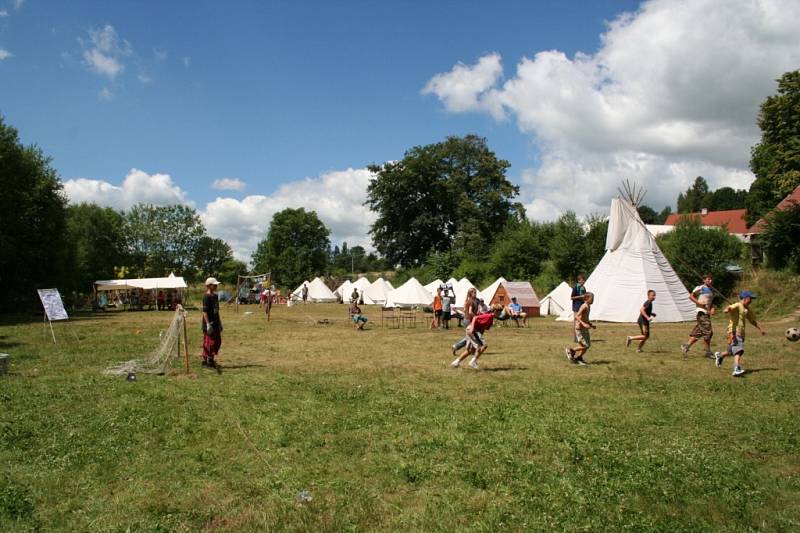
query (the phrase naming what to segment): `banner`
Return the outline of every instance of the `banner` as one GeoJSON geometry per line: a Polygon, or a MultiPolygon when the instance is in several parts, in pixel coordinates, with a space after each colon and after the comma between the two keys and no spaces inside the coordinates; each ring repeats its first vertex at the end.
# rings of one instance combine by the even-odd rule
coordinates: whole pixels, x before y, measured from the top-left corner
{"type": "Polygon", "coordinates": [[[48,319],[52,321],[62,320],[66,320],[69,318],[64,306],[58,289],[41,289],[37,290],[48,319]]]}

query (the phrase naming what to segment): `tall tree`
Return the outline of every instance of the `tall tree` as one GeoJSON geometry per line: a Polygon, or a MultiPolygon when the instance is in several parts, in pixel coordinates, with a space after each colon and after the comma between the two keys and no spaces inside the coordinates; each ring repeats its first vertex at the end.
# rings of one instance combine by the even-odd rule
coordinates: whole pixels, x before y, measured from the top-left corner
{"type": "Polygon", "coordinates": [[[554,265],[555,270],[562,279],[573,279],[580,273],[585,273],[586,263],[585,259],[586,243],[583,227],[574,212],[568,211],[555,222],[553,238],[550,243],[550,258],[554,265]]]}
{"type": "Polygon", "coordinates": [[[707,181],[702,176],[698,176],[691,187],[684,193],[680,193],[677,200],[677,209],[678,213],[686,213],[699,212],[703,207],[707,207],[708,203],[709,187],[707,181]]]}
{"type": "Polygon", "coordinates": [[[11,311],[17,303],[34,302],[36,298],[35,288],[57,286],[68,278],[68,241],[66,237],[66,199],[62,190],[62,185],[48,158],[35,146],[23,146],[19,139],[17,130],[5,123],[0,115],[0,251],[0,281],[4,287],[0,294],[0,308],[11,311]]]}
{"type": "Polygon", "coordinates": [[[718,189],[710,193],[709,205],[705,206],[710,210],[717,211],[725,210],[744,209],[747,195],[747,190],[737,190],[726,186],[718,189]]]}
{"type": "Polygon", "coordinates": [[[295,287],[308,277],[324,274],[327,266],[330,232],[314,211],[307,212],[304,208],[294,209],[288,208],[274,215],[265,237],[258,245],[252,259],[255,270],[261,272],[272,272],[273,278],[280,284],[295,287]]]}
{"type": "Polygon", "coordinates": [[[511,280],[531,280],[540,273],[543,262],[549,258],[549,243],[554,233],[552,224],[532,222],[527,219],[515,224],[509,224],[494,244],[488,261],[492,278],[503,276],[511,280]]]}
{"type": "Polygon", "coordinates": [[[114,209],[87,203],[69,206],[67,212],[67,233],[73,256],[76,283],[78,290],[87,292],[95,280],[114,278],[115,268],[125,265],[125,254],[126,248],[123,215],[114,209]]]}
{"type": "Polygon", "coordinates": [[[766,218],[766,227],[764,231],[759,237],[759,242],[763,248],[766,256],[768,266],[775,269],[782,269],[787,268],[796,274],[800,273],[800,243],[797,238],[800,233],[800,204],[795,204],[787,209],[771,211],[766,218]]]}
{"type": "Polygon", "coordinates": [[[800,184],[800,69],[785,73],[778,81],[777,94],[768,97],[761,105],[758,120],[758,125],[762,132],[761,141],[752,149],[750,166],[757,179],[752,184],[747,199],[748,216],[753,223],[774,208],[776,204],[800,184]]]}
{"type": "Polygon", "coordinates": [[[233,253],[231,247],[224,240],[217,238],[213,238],[205,235],[198,240],[195,251],[194,266],[202,277],[219,275],[225,266],[227,262],[233,259],[233,253]]]}
{"type": "Polygon", "coordinates": [[[370,231],[376,248],[390,263],[411,266],[420,265],[430,253],[451,250],[488,251],[497,234],[509,220],[523,212],[521,205],[512,202],[519,189],[507,180],[505,174],[510,165],[507,161],[499,159],[488,147],[484,138],[470,135],[463,137],[449,137],[443,142],[409,149],[402,160],[368,167],[375,175],[368,187],[367,204],[378,216],[370,231]]]}
{"type": "Polygon", "coordinates": [[[201,238],[205,235],[205,229],[197,213],[193,208],[183,205],[159,206],[140,204],[131,209],[125,216],[125,229],[130,261],[136,275],[143,276],[164,276],[171,272],[181,275],[192,275],[196,251],[201,238]]]}

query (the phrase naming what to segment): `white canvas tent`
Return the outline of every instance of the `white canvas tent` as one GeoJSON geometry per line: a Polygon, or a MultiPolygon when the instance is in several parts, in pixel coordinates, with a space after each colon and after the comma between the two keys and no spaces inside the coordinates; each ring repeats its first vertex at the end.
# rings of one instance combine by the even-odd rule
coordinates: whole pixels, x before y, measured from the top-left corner
{"type": "Polygon", "coordinates": [[[477,288],[465,277],[456,283],[453,287],[455,295],[455,303],[453,307],[460,309],[462,309],[466,300],[467,292],[472,288],[476,288],[476,298],[483,298],[482,292],[477,290],[477,288]]]}
{"type": "Polygon", "coordinates": [[[559,285],[544,297],[540,302],[540,312],[542,316],[547,315],[551,315],[558,316],[566,310],[571,308],[572,301],[571,299],[572,289],[566,282],[562,281],[559,285]]]}
{"type": "Polygon", "coordinates": [[[350,297],[352,293],[353,287],[353,283],[349,280],[345,280],[334,292],[334,294],[341,298],[342,302],[346,303],[350,301],[350,297]]]}
{"type": "Polygon", "coordinates": [[[386,301],[388,293],[393,290],[392,284],[380,277],[367,288],[365,292],[365,302],[367,297],[375,304],[384,304],[386,301]]]}
{"type": "MultiPolygon", "coordinates": [[[[649,289],[655,290],[658,295],[653,307],[657,322],[674,322],[691,321],[695,319],[695,307],[690,300],[688,292],[657,245],[654,238],[646,229],[634,205],[619,198],[612,200],[606,246],[606,253],[586,282],[587,291],[595,294],[595,301],[590,314],[592,319],[613,322],[635,322],[649,289]]],[[[559,316],[558,320],[573,320],[572,309],[570,307],[559,316]]]]}
{"type": "Polygon", "coordinates": [[[507,281],[504,277],[501,276],[491,284],[480,292],[481,292],[483,298],[486,303],[490,302],[493,298],[497,290],[501,284],[507,281]]]}
{"type": "Polygon", "coordinates": [[[443,284],[442,280],[437,278],[433,281],[423,286],[429,292],[434,295],[436,294],[436,290],[443,284]]]}
{"type": "Polygon", "coordinates": [[[370,305],[375,303],[366,293],[367,290],[371,285],[366,277],[361,277],[351,284],[355,286],[358,290],[361,300],[363,300],[364,304],[370,305]]]}
{"type": "MultiPolygon", "coordinates": [[[[307,298],[309,302],[316,303],[336,302],[337,300],[336,296],[325,284],[321,278],[317,277],[308,284],[308,294],[307,298]]],[[[303,285],[301,284],[296,291],[292,293],[292,298],[302,298],[302,289],[303,285]]]]}
{"type": "Polygon", "coordinates": [[[431,305],[434,298],[419,282],[416,278],[412,277],[405,283],[388,294],[384,307],[405,307],[424,306],[431,305]]]}
{"type": "Polygon", "coordinates": [[[304,285],[308,285],[311,283],[307,280],[302,283],[291,293],[290,298],[293,299],[301,299],[302,295],[302,289],[304,285]]]}

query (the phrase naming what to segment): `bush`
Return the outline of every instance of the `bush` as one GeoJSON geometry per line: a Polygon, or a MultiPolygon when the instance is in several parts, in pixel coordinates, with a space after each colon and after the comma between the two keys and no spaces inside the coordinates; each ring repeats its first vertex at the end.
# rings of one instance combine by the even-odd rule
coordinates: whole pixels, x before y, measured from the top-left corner
{"type": "Polygon", "coordinates": [[[800,244],[798,244],[798,236],[800,236],[800,204],[796,203],[788,209],[782,210],[775,210],[766,217],[767,224],[765,231],[758,237],[767,259],[767,265],[776,270],[787,269],[795,273],[800,273],[800,244]]]}
{"type": "Polygon", "coordinates": [[[715,288],[724,295],[730,294],[736,282],[735,275],[727,271],[726,266],[742,262],[745,248],[742,242],[722,228],[704,229],[698,219],[691,217],[683,217],[671,232],[657,237],[657,243],[686,287],[690,289],[702,282],[701,276],[709,272],[713,277],[715,288]]]}

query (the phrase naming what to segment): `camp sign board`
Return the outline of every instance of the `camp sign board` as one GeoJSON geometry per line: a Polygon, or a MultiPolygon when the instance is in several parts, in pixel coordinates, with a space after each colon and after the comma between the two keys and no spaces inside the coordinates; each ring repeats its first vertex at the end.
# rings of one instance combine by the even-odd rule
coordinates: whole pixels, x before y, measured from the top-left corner
{"type": "Polygon", "coordinates": [[[69,318],[60,295],[58,289],[39,289],[37,291],[47,316],[50,321],[65,320],[69,318]]]}

